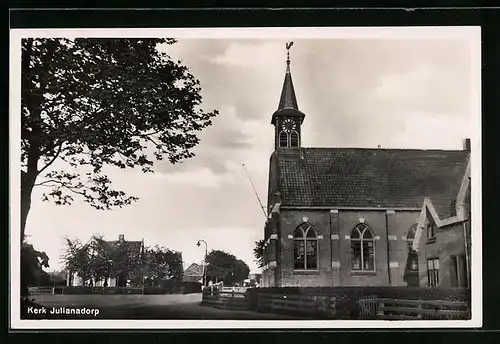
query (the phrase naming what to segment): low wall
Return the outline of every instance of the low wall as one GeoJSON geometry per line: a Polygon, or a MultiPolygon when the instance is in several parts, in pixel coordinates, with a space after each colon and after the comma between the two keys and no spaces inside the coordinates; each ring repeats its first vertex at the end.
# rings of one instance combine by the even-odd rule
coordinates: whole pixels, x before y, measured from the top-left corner
{"type": "Polygon", "coordinates": [[[28,287],[29,293],[31,295],[36,295],[51,294],[55,294],[55,287],[49,286],[47,287],[28,287]]]}

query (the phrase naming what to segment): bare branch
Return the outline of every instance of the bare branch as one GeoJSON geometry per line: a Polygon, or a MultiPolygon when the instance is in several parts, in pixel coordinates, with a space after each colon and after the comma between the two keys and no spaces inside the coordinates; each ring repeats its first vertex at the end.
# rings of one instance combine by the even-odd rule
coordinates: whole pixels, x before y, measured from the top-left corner
{"type": "Polygon", "coordinates": [[[38,171],[38,174],[42,173],[42,172],[50,166],[58,157],[62,149],[64,142],[61,142],[58,147],[58,149],[56,153],[52,158],[43,168],[38,171]]]}
{"type": "Polygon", "coordinates": [[[50,179],[39,183],[34,184],[34,186],[44,186],[45,184],[45,187],[47,183],[54,182],[61,182],[56,180],[50,179]]]}

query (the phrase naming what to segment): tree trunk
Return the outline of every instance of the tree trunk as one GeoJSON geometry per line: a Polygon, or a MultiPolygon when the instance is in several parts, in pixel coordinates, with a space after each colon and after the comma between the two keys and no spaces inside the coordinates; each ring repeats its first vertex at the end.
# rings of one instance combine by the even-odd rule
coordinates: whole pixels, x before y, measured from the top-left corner
{"type": "MultiPolygon", "coordinates": [[[[31,195],[32,191],[36,178],[37,174],[35,173],[22,172],[21,179],[21,225],[20,246],[22,251],[22,249],[25,236],[25,230],[27,218],[31,205],[31,195]]],[[[21,296],[25,297],[29,296],[29,291],[28,286],[24,278],[21,278],[21,296]]],[[[24,266],[22,258],[21,260],[21,277],[23,274],[23,270],[25,274],[26,273],[25,269],[29,269],[29,266],[24,266]]]]}
{"type": "Polygon", "coordinates": [[[36,180],[37,174],[35,169],[35,172],[31,171],[26,172],[22,172],[21,183],[21,234],[20,238],[21,246],[24,241],[25,237],[25,231],[27,220],[28,215],[31,207],[31,196],[34,185],[36,180]]]}

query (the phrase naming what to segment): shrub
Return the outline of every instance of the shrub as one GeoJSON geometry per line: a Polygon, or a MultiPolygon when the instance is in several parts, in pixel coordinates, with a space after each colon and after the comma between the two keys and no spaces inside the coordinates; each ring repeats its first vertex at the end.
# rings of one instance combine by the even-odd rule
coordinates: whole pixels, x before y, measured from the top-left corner
{"type": "Polygon", "coordinates": [[[146,287],[144,290],[144,294],[178,294],[201,293],[201,284],[197,282],[174,282],[172,283],[167,283],[160,287],[146,287]]]}
{"type": "Polygon", "coordinates": [[[201,292],[202,284],[197,282],[182,282],[180,287],[181,291],[182,294],[199,293],[201,292]]]}
{"type": "MultiPolygon", "coordinates": [[[[79,286],[76,286],[72,287],[66,287],[61,290],[62,294],[73,295],[95,294],[103,294],[103,287],[97,287],[79,286]]],[[[56,290],[58,289],[57,287],[56,290]]]]}

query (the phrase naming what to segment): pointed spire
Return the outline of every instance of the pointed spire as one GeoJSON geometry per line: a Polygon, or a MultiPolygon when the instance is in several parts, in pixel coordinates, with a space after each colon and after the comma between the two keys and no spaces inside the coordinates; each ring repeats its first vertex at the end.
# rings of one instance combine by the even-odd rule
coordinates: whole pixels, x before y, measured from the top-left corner
{"type": "Polygon", "coordinates": [[[305,114],[300,111],[298,107],[297,100],[292,80],[290,69],[290,51],[289,51],[293,44],[293,42],[287,42],[286,45],[287,54],[286,67],[285,78],[284,80],[278,108],[272,116],[271,120],[271,124],[276,125],[276,118],[279,116],[294,116],[300,118],[300,123],[304,121],[305,114]]]}
{"type": "Polygon", "coordinates": [[[291,75],[290,68],[290,49],[294,42],[286,43],[287,56],[286,65],[286,72],[279,104],[278,110],[287,109],[293,109],[298,110],[298,106],[291,75]]]}

